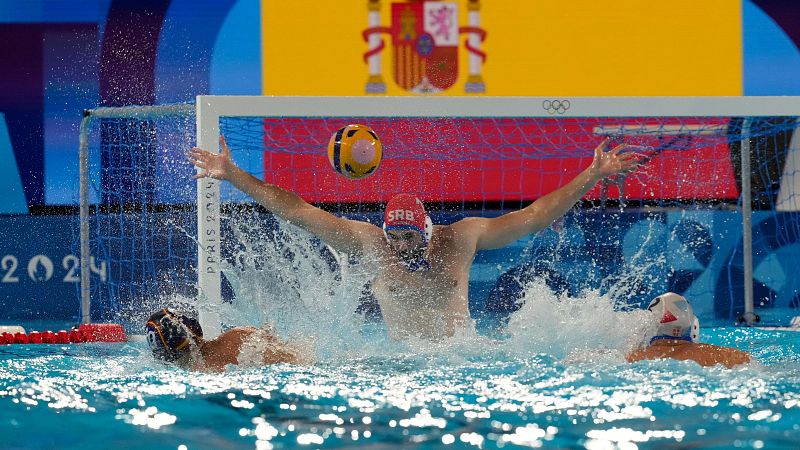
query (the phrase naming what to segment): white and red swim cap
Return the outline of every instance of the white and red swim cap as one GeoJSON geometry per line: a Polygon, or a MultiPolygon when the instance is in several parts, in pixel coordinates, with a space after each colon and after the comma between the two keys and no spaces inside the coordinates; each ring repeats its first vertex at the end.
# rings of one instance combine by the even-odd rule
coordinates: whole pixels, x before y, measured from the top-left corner
{"type": "Polygon", "coordinates": [[[384,214],[384,220],[383,227],[384,231],[400,229],[412,230],[418,232],[422,236],[425,243],[428,243],[432,234],[432,221],[428,216],[421,200],[414,196],[409,194],[398,194],[391,198],[387,204],[384,214]]]}
{"type": "Polygon", "coordinates": [[[654,314],[659,323],[656,334],[651,341],[659,339],[673,339],[686,340],[692,342],[696,341],[699,336],[699,322],[686,298],[676,293],[668,292],[653,299],[647,309],[654,314]]]}

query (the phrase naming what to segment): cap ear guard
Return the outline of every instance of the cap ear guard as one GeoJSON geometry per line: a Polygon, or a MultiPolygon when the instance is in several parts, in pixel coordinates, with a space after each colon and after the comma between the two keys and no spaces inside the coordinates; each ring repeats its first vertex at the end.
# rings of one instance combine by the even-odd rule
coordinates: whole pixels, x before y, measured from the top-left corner
{"type": "Polygon", "coordinates": [[[425,221],[424,232],[424,238],[425,244],[429,243],[432,236],[433,225],[432,221],[430,217],[426,215],[425,221]]]}
{"type": "Polygon", "coordinates": [[[145,326],[147,342],[155,358],[170,362],[175,361],[185,354],[190,348],[193,340],[202,336],[202,330],[197,320],[179,313],[175,313],[165,308],[151,316],[145,326]]]}
{"type": "Polygon", "coordinates": [[[162,332],[156,323],[148,321],[145,327],[145,333],[149,348],[156,359],[168,362],[172,362],[177,359],[177,355],[168,348],[165,343],[167,339],[162,332]]]}
{"type": "Polygon", "coordinates": [[[695,342],[699,340],[699,333],[700,331],[699,320],[695,315],[693,322],[693,324],[691,330],[691,338],[693,342],[695,342]]]}

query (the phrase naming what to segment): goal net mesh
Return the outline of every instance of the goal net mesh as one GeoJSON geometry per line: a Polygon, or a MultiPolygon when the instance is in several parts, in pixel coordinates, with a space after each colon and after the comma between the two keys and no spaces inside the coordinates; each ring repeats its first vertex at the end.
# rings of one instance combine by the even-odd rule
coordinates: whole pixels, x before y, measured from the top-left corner
{"type": "MultiPolygon", "coordinates": [[[[423,200],[435,223],[446,224],[474,214],[489,217],[516,210],[565,184],[591,163],[595,148],[603,139],[641,154],[642,165],[635,173],[599,182],[572,211],[550,228],[504,249],[478,253],[470,275],[470,305],[473,315],[503,313],[514,308],[520,286],[534,277],[543,278],[553,289],[572,294],[594,289],[630,305],[640,305],[663,291],[676,291],[691,298],[701,317],[731,320],[743,311],[742,220],[740,209],[742,141],[748,142],[751,154],[755,305],[760,314],[776,311],[788,318],[800,304],[800,284],[789,270],[797,265],[800,199],[800,158],[793,143],[796,117],[611,117],[567,118],[555,117],[221,117],[219,125],[238,165],[260,179],[295,192],[309,202],[333,212],[381,225],[383,204],[396,192],[414,193],[423,200]],[[385,155],[377,173],[363,180],[348,180],[334,172],[327,158],[327,145],[333,131],[351,122],[369,125],[381,139],[385,155]]],[[[195,143],[194,117],[156,117],[96,120],[90,131],[91,255],[108,264],[107,279],[93,275],[92,308],[116,315],[156,304],[166,296],[179,295],[189,298],[197,294],[196,193],[195,172],[183,154],[195,143]]],[[[229,184],[222,183],[223,257],[228,265],[236,266],[245,229],[269,242],[279,224],[229,184]]],[[[223,281],[224,298],[236,295],[235,282],[223,281]]]]}

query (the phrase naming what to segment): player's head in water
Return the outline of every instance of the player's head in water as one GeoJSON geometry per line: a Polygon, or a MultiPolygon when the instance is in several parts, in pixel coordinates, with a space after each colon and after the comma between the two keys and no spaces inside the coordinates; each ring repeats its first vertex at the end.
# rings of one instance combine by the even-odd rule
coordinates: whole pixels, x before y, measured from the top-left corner
{"type": "Polygon", "coordinates": [[[658,321],[657,329],[655,335],[651,338],[650,343],[663,339],[672,340],[680,340],[690,342],[696,342],[699,336],[699,322],[686,298],[675,293],[668,292],[653,299],[648,307],[658,321]]]}
{"type": "Polygon", "coordinates": [[[168,362],[175,362],[180,364],[191,358],[192,347],[202,343],[203,333],[198,320],[181,313],[164,308],[151,315],[145,326],[147,342],[155,358],[168,362]]]}
{"type": "Polygon", "coordinates": [[[626,359],[630,362],[645,360],[672,359],[682,361],[693,361],[705,367],[715,366],[721,364],[729,368],[752,361],[750,355],[746,352],[735,348],[697,342],[699,335],[699,322],[689,302],[683,297],[671,292],[655,297],[647,308],[652,314],[651,318],[653,327],[651,331],[649,343],[634,350],[626,355],[626,359]]]}
{"type": "Polygon", "coordinates": [[[391,198],[385,207],[383,229],[389,245],[410,272],[429,268],[430,264],[425,258],[425,251],[431,237],[433,228],[432,221],[428,216],[421,200],[411,194],[398,194],[391,198]]]}

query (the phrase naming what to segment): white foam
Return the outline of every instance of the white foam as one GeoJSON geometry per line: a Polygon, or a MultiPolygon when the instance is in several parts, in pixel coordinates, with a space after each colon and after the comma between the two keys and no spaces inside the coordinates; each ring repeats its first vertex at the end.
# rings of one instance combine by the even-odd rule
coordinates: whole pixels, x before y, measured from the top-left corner
{"type": "Polygon", "coordinates": [[[234,226],[234,236],[241,244],[240,251],[234,258],[236,263],[223,268],[224,274],[231,283],[235,296],[233,302],[215,305],[225,327],[274,325],[282,339],[293,341],[301,340],[307,345],[312,345],[318,358],[344,357],[366,344],[360,332],[363,319],[353,313],[357,307],[363,286],[369,279],[362,266],[351,264],[347,261],[339,261],[340,270],[331,270],[329,263],[320,254],[320,247],[314,244],[310,234],[283,221],[275,239],[265,238],[263,232],[252,233],[249,222],[245,221],[234,226]]]}
{"type": "Polygon", "coordinates": [[[609,351],[626,352],[640,345],[653,326],[650,315],[644,310],[618,311],[610,298],[595,291],[587,291],[576,298],[555,295],[543,282],[534,282],[527,287],[522,300],[525,304],[509,319],[508,330],[511,337],[508,344],[509,349],[517,353],[545,353],[562,358],[574,353],[601,354],[609,351]]]}

